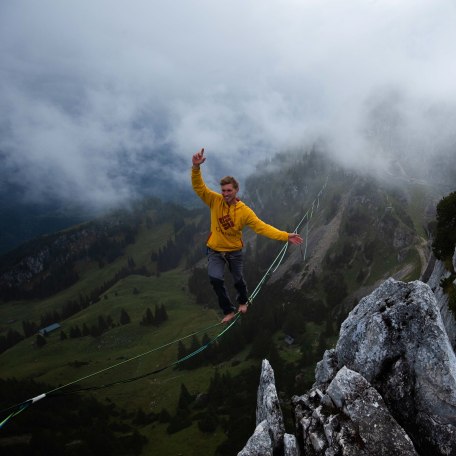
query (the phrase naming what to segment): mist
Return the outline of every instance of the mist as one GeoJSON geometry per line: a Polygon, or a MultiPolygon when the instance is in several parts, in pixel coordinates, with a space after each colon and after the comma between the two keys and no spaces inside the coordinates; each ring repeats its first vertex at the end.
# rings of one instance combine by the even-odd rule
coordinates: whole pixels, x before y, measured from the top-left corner
{"type": "Polygon", "coordinates": [[[1,2],[0,7],[0,137],[1,191],[9,185],[19,186],[26,201],[45,201],[50,198],[96,207],[112,206],[135,198],[142,189],[156,189],[155,182],[165,193],[176,186],[191,191],[188,181],[192,154],[204,146],[206,151],[205,176],[209,184],[216,183],[221,174],[236,175],[242,181],[255,170],[256,163],[279,152],[307,147],[321,140],[332,156],[343,164],[366,172],[387,173],[398,159],[411,175],[425,177],[428,164],[442,154],[456,159],[456,26],[456,8],[451,0],[378,1],[294,0],[274,1],[262,0],[215,2],[209,0],[161,2],[140,0],[132,3],[105,0],[72,2],[36,1],[1,2]]]}

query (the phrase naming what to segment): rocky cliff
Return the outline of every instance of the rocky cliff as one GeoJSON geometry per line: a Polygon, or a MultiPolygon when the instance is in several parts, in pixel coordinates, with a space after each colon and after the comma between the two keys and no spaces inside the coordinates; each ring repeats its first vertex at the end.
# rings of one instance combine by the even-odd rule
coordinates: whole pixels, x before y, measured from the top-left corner
{"type": "MultiPolygon", "coordinates": [[[[441,285],[441,280],[451,277],[451,272],[447,270],[444,263],[432,257],[426,270],[421,279],[429,285],[434,293],[438,307],[440,311],[448,336],[454,350],[456,347],[456,322],[454,314],[449,308],[449,301],[448,294],[445,293],[441,285]]],[[[456,249],[455,251],[452,262],[453,264],[453,268],[456,272],[456,249]]]]}
{"type": "Polygon", "coordinates": [[[445,327],[436,297],[430,286],[420,281],[406,283],[389,279],[357,305],[342,324],[336,347],[325,352],[323,359],[317,364],[315,382],[312,388],[303,395],[292,397],[296,426],[292,435],[285,432],[281,410],[277,396],[272,368],[267,361],[263,361],[257,405],[257,427],[245,447],[239,454],[243,456],[263,455],[375,455],[456,455],[456,358],[445,327]]]}

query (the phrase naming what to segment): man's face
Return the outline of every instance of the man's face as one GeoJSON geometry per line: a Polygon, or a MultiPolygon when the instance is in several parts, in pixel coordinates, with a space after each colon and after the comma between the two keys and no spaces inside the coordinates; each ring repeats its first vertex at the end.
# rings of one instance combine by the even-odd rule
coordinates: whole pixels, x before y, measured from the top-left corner
{"type": "Polygon", "coordinates": [[[225,202],[230,205],[234,203],[236,200],[236,196],[238,192],[238,190],[234,188],[232,183],[230,183],[221,186],[221,191],[222,195],[224,198],[225,202]]]}

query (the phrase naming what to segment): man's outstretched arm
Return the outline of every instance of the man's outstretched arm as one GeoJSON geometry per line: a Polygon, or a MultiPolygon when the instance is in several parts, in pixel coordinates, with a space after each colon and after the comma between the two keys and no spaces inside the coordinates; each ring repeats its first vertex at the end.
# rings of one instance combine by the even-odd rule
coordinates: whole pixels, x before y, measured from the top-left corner
{"type": "Polygon", "coordinates": [[[257,217],[253,210],[248,208],[245,210],[249,211],[249,215],[247,219],[246,225],[253,229],[256,233],[269,238],[282,241],[287,241],[293,244],[298,245],[303,243],[303,240],[299,234],[295,233],[288,233],[284,231],[280,230],[273,226],[266,223],[257,217]]]}

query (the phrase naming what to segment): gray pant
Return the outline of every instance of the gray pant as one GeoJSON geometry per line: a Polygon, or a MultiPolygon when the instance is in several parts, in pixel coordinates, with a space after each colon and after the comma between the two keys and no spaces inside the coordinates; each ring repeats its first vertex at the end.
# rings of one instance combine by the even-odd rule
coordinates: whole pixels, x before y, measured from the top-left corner
{"type": "Polygon", "coordinates": [[[242,250],[231,252],[218,252],[209,248],[207,249],[208,269],[208,273],[210,281],[218,298],[219,305],[225,315],[237,311],[236,307],[232,304],[227,292],[224,282],[224,273],[226,264],[233,277],[234,283],[237,293],[236,299],[238,304],[245,304],[248,300],[246,283],[243,276],[243,257],[242,250]]]}

